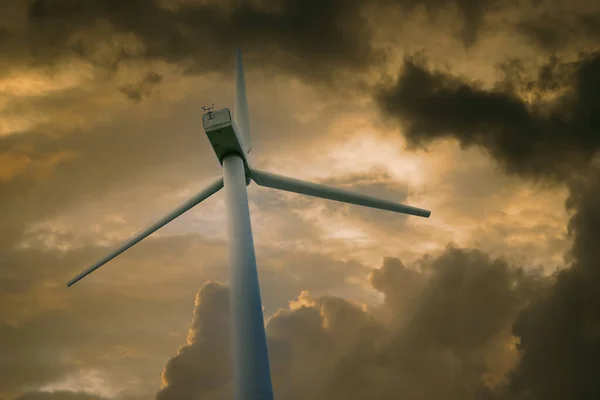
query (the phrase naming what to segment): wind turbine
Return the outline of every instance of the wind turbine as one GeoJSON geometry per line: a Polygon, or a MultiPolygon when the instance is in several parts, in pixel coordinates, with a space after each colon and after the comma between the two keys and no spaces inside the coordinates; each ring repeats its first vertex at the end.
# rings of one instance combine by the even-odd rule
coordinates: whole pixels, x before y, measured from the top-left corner
{"type": "Polygon", "coordinates": [[[342,202],[428,218],[430,211],[340,189],[290,178],[258,170],[250,165],[248,156],[251,149],[251,137],[241,51],[235,51],[235,74],[236,86],[234,119],[228,108],[213,111],[213,107],[203,108],[207,112],[202,116],[203,127],[222,167],[223,175],[217,178],[204,189],[160,220],[133,237],[103,259],[74,277],[67,283],[69,287],[221,189],[225,188],[229,250],[230,305],[233,365],[234,400],[273,400],[273,394],[264,323],[246,186],[252,181],[261,186],[342,202]]]}

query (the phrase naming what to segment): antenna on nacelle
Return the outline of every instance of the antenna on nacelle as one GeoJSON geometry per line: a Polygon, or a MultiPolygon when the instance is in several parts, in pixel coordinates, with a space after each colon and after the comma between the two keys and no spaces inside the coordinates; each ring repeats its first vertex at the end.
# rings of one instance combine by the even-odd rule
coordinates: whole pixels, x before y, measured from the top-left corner
{"type": "Polygon", "coordinates": [[[214,109],[214,103],[211,103],[213,104],[209,107],[205,106],[202,106],[202,108],[203,110],[208,112],[209,116],[209,119],[212,119],[212,115],[211,110],[214,109]]]}

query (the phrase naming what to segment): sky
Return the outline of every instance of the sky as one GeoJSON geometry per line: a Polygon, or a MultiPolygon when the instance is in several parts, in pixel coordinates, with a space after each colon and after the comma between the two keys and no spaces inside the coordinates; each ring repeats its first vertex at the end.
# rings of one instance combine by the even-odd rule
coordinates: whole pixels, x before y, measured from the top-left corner
{"type": "Polygon", "coordinates": [[[201,127],[202,106],[234,107],[233,58],[235,47],[243,49],[253,142],[253,164],[259,169],[352,190],[432,210],[431,218],[424,219],[321,200],[250,185],[248,190],[275,396],[286,399],[549,400],[600,399],[600,249],[596,242],[600,226],[600,4],[577,0],[135,0],[3,0],[0,4],[0,400],[218,400],[232,398],[224,195],[216,194],[68,290],[65,281],[195,194],[220,173],[220,166],[201,127]]]}

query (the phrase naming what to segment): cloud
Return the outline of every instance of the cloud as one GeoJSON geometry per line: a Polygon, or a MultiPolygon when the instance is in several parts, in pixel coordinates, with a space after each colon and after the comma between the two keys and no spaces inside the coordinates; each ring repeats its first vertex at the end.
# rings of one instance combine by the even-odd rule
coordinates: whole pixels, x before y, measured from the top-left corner
{"type": "Polygon", "coordinates": [[[104,400],[105,398],[91,394],[83,392],[61,391],[57,391],[49,392],[41,391],[35,392],[29,392],[19,397],[15,400],[104,400]]]}
{"type": "Polygon", "coordinates": [[[197,286],[194,279],[202,281],[212,278],[223,279],[220,258],[211,261],[210,253],[223,253],[219,246],[192,235],[186,237],[150,238],[80,285],[67,290],[65,283],[68,277],[108,252],[106,247],[85,246],[63,252],[51,249],[30,248],[3,251],[1,261],[3,273],[0,279],[0,351],[2,355],[0,383],[0,394],[11,398],[25,391],[46,387],[60,389],[73,387],[78,390],[91,390],[99,386],[107,392],[122,390],[129,395],[139,390],[146,394],[157,388],[162,364],[181,340],[180,334],[186,326],[190,301],[197,286]],[[89,379],[80,372],[88,370],[101,371],[102,385],[92,375],[89,379]]]}
{"type": "Polygon", "coordinates": [[[156,396],[157,400],[205,398],[209,394],[225,386],[228,380],[231,367],[230,362],[229,329],[229,291],[222,284],[214,282],[208,282],[200,289],[196,296],[194,312],[191,326],[188,333],[187,344],[179,349],[177,355],[168,361],[162,375],[163,387],[156,396]]]}
{"type": "Polygon", "coordinates": [[[548,52],[565,52],[572,48],[594,48],[600,33],[598,22],[600,21],[600,9],[597,4],[578,0],[565,4],[558,2],[546,2],[540,7],[533,7],[532,12],[525,13],[517,24],[516,29],[538,47],[548,52]]]}
{"type": "Polygon", "coordinates": [[[590,399],[597,397],[600,387],[592,371],[597,370],[600,357],[597,344],[600,337],[600,316],[598,310],[600,287],[600,254],[595,243],[600,231],[600,176],[596,163],[600,143],[597,135],[600,125],[598,104],[600,59],[599,53],[584,53],[574,62],[554,57],[538,70],[535,79],[524,78],[522,65],[507,71],[513,74],[495,88],[487,89],[478,84],[445,72],[432,71],[421,60],[406,60],[404,72],[393,87],[379,97],[384,111],[406,123],[406,137],[415,145],[423,145],[442,137],[455,137],[463,146],[481,146],[508,172],[530,179],[540,179],[567,185],[569,192],[566,208],[573,213],[568,226],[573,243],[568,255],[569,268],[556,274],[554,284],[519,314],[513,326],[521,359],[515,369],[508,374],[507,397],[519,399],[561,399],[565,398],[590,399]],[[530,95],[533,99],[526,102],[525,95],[530,95]]]}
{"type": "Polygon", "coordinates": [[[355,0],[342,2],[337,0],[315,3],[301,1],[249,2],[235,2],[133,1],[121,4],[105,1],[91,3],[67,0],[37,0],[32,2],[28,14],[29,30],[23,40],[33,49],[37,57],[49,62],[61,57],[79,55],[109,69],[114,69],[127,60],[165,60],[182,66],[185,71],[195,73],[219,70],[230,63],[232,51],[237,46],[256,49],[255,53],[258,58],[269,56],[269,65],[275,65],[306,78],[332,78],[336,68],[363,69],[378,56],[369,44],[370,32],[361,15],[363,1],[355,0]]]}
{"type": "Polygon", "coordinates": [[[598,344],[600,337],[600,314],[598,308],[600,300],[600,254],[596,245],[596,239],[600,233],[600,172],[596,169],[587,176],[571,183],[568,207],[576,212],[568,224],[574,241],[570,252],[571,268],[558,274],[553,290],[521,314],[514,324],[514,332],[519,338],[519,348],[522,354],[522,361],[512,375],[512,392],[524,398],[562,399],[566,396],[579,399],[593,399],[600,393],[600,384],[593,372],[599,367],[600,351],[598,344]]]}
{"type": "Polygon", "coordinates": [[[479,146],[485,149],[507,172],[536,179],[566,180],[574,170],[581,170],[587,167],[600,147],[600,141],[596,133],[600,127],[598,100],[599,87],[597,76],[600,63],[600,53],[581,54],[579,60],[568,62],[553,58],[540,68],[534,77],[521,76],[524,67],[517,62],[506,66],[507,78],[491,89],[485,88],[480,84],[448,73],[430,69],[422,57],[406,58],[402,72],[393,86],[383,89],[377,96],[383,113],[398,119],[405,127],[405,135],[410,144],[423,147],[433,140],[448,137],[456,138],[464,147],[479,146]],[[522,97],[523,92],[533,98],[529,103],[522,97]]]}
{"type": "MultiPolygon", "coordinates": [[[[438,0],[361,2],[238,2],[64,1],[1,2],[0,7],[0,92],[0,171],[0,264],[0,341],[7,363],[0,381],[0,395],[7,396],[60,380],[90,366],[110,371],[108,383],[153,390],[161,367],[179,343],[197,281],[224,278],[222,241],[208,243],[197,236],[152,238],[90,279],[85,291],[65,292],[63,280],[106,252],[106,248],[181,201],[178,193],[199,188],[203,180],[219,171],[209,149],[199,130],[198,109],[208,93],[217,104],[229,101],[218,74],[231,72],[231,48],[243,46],[251,82],[260,87],[262,74],[274,88],[248,92],[262,110],[253,111],[257,145],[273,138],[273,153],[293,138],[295,150],[278,162],[294,166],[290,158],[312,163],[307,147],[321,152],[330,139],[331,123],[344,110],[365,112],[362,105],[350,105],[345,91],[390,56],[373,42],[377,29],[399,35],[401,18],[391,26],[379,26],[372,9],[408,18],[423,7],[434,19],[453,8],[464,17],[462,39],[467,45],[480,38],[489,15],[506,3],[438,0]],[[336,98],[322,86],[333,83],[344,92],[336,98]]],[[[321,231],[299,217],[275,232],[300,242],[310,236],[321,254],[287,250],[276,233],[265,234],[260,274],[265,304],[270,313],[303,290],[308,290],[288,310],[280,311],[268,326],[278,392],[318,398],[314,391],[366,398],[402,391],[427,398],[449,398],[424,382],[434,382],[451,397],[464,398],[475,389],[488,393],[518,361],[509,327],[520,309],[542,290],[543,297],[520,315],[514,328],[524,360],[510,377],[510,395],[565,395],[564,389],[586,396],[596,388],[583,368],[595,369],[595,360],[581,353],[578,360],[565,361],[569,343],[581,339],[586,354],[594,355],[596,287],[595,231],[596,177],[585,175],[597,150],[597,53],[586,53],[580,58],[553,58],[532,72],[524,61],[504,66],[505,80],[491,88],[412,59],[407,62],[404,75],[377,98],[387,111],[408,125],[407,136],[415,145],[425,145],[443,136],[486,149],[505,170],[521,177],[563,182],[582,174],[581,180],[571,183],[572,270],[559,274],[551,292],[481,252],[461,251],[425,258],[415,265],[389,258],[372,282],[386,304],[367,310],[325,292],[363,299],[365,266],[353,260],[347,240],[340,249],[320,240],[321,231]],[[570,379],[561,390],[544,381],[545,372],[570,379]],[[567,338],[550,335],[546,341],[539,339],[549,327],[557,335],[573,322],[567,338]],[[480,318],[481,328],[463,315],[459,306],[480,318]],[[475,299],[480,301],[496,314],[484,315],[475,299]],[[576,296],[585,293],[590,301],[584,303],[576,296]]],[[[477,165],[466,166],[475,172],[450,178],[448,192],[469,216],[474,207],[464,197],[483,198],[509,186],[509,179],[477,184],[490,176],[477,165]]],[[[359,208],[353,214],[375,223],[361,225],[375,231],[388,224],[385,247],[403,241],[419,254],[414,242],[441,242],[415,230],[401,234],[384,215],[359,208]]],[[[495,228],[504,253],[517,252],[506,232],[522,231],[536,238],[541,230],[499,215],[493,227],[479,218],[483,230],[495,228]]],[[[407,195],[403,184],[376,176],[367,182],[355,174],[346,182],[397,199],[407,195]]],[[[276,219],[286,218],[291,205],[258,197],[258,207],[275,208],[276,219]]],[[[178,381],[178,363],[197,362],[183,356],[173,366],[172,386],[188,384],[187,378],[178,381]]],[[[593,37],[594,16],[581,15],[581,29],[593,37]]],[[[534,257],[547,250],[534,241],[522,249],[534,257]]],[[[220,387],[203,393],[218,399],[230,389],[220,387]]],[[[444,239],[451,238],[456,228],[447,218],[444,239]]],[[[573,42],[570,36],[549,46],[558,49],[573,42]]],[[[485,206],[503,203],[499,196],[485,206]]],[[[483,205],[475,215],[487,215],[483,205]]]]}
{"type": "MultiPolygon", "coordinates": [[[[1,25],[7,30],[0,45],[25,51],[6,51],[7,59],[16,63],[5,77],[6,103],[1,110],[9,134],[0,138],[0,167],[1,215],[0,242],[7,247],[15,245],[30,226],[54,218],[67,210],[101,202],[117,191],[133,196],[132,183],[147,178],[164,186],[144,195],[149,199],[157,198],[161,192],[176,190],[203,171],[208,175],[218,173],[218,165],[212,157],[197,157],[198,152],[210,152],[204,139],[198,136],[198,119],[199,97],[210,93],[213,100],[224,103],[227,99],[218,80],[210,81],[215,71],[231,71],[231,48],[238,40],[251,49],[246,65],[250,67],[269,65],[276,69],[320,82],[333,74],[344,81],[343,87],[353,86],[341,78],[343,71],[353,71],[359,76],[368,69],[383,62],[371,45],[370,24],[363,2],[328,1],[317,6],[301,1],[261,3],[197,2],[166,2],[136,1],[119,4],[110,1],[88,2],[65,0],[41,0],[29,2],[3,2],[1,25]],[[131,98],[150,101],[157,92],[164,98],[152,104],[129,105],[120,97],[119,89],[131,98]],[[112,79],[107,79],[95,69],[112,69],[116,62],[122,62],[112,79]],[[181,71],[194,73],[182,79],[181,71]],[[165,91],[156,91],[159,81],[165,91]],[[74,61],[75,56],[89,62],[74,61]]],[[[320,116],[340,112],[346,99],[329,102],[331,96],[310,95],[310,100],[327,98],[328,104],[312,123],[289,123],[289,116],[303,113],[316,105],[304,104],[304,95],[286,96],[287,86],[273,95],[295,99],[274,101],[288,107],[273,106],[273,98],[258,98],[264,111],[253,113],[258,145],[267,141],[266,136],[277,137],[277,146],[284,145],[284,138],[294,138],[295,148],[300,137],[316,143],[330,128],[320,116]]],[[[473,2],[431,1],[382,1],[370,6],[414,9],[426,4],[431,11],[448,6],[474,11],[489,9],[473,2]]]]}
{"type": "Polygon", "coordinates": [[[90,3],[74,0],[35,0],[26,5],[12,0],[5,5],[5,14],[13,16],[12,21],[0,22],[0,46],[14,63],[24,64],[31,60],[42,65],[51,65],[62,60],[79,57],[102,69],[114,73],[123,65],[130,63],[164,61],[180,66],[182,71],[193,74],[220,71],[231,64],[232,49],[238,46],[253,50],[247,54],[250,60],[270,60],[260,68],[267,70],[274,68],[313,82],[340,83],[345,72],[362,72],[383,60],[385,54],[374,47],[372,42],[374,25],[368,16],[373,12],[399,11],[403,19],[415,11],[424,9],[433,20],[443,12],[452,12],[462,25],[458,36],[465,45],[470,46],[478,40],[487,15],[505,7],[508,3],[504,0],[382,0],[375,2],[352,0],[303,1],[299,0],[251,1],[225,1],[137,0],[121,3],[105,0],[90,3]]]}
{"type": "Polygon", "coordinates": [[[457,34],[466,47],[474,45],[479,40],[482,29],[485,24],[485,17],[493,12],[504,9],[509,2],[502,0],[486,0],[482,1],[472,0],[389,0],[389,3],[397,5],[408,11],[412,11],[414,8],[423,7],[432,18],[439,17],[440,13],[456,10],[463,25],[457,34]]]}
{"type": "MultiPolygon", "coordinates": [[[[3,250],[1,261],[3,273],[0,277],[0,351],[3,355],[0,365],[0,394],[10,399],[21,394],[23,390],[72,388],[78,390],[102,387],[104,391],[146,396],[158,387],[160,373],[165,361],[181,342],[191,309],[190,301],[200,282],[215,279],[225,281],[227,276],[225,243],[193,234],[150,237],[69,290],[65,286],[66,280],[107,253],[121,239],[117,237],[102,245],[79,237],[70,230],[54,232],[50,228],[31,233],[27,247],[3,250]],[[102,380],[88,378],[82,371],[98,371],[102,380]]],[[[302,290],[322,293],[331,290],[348,293],[360,298],[363,289],[356,283],[347,282],[348,277],[363,279],[368,271],[361,263],[337,261],[332,255],[321,255],[299,250],[284,250],[266,244],[258,247],[259,268],[265,313],[268,317],[290,301],[302,290]]],[[[208,318],[202,313],[198,325],[208,318]]],[[[196,340],[203,341],[201,334],[196,340]]]]}
{"type": "MultiPolygon", "coordinates": [[[[49,106],[51,111],[42,104],[35,105],[34,109],[45,109],[52,122],[23,133],[0,137],[0,153],[7,168],[7,179],[0,181],[3,226],[0,230],[0,241],[9,247],[11,241],[19,240],[23,232],[30,224],[43,222],[56,217],[68,210],[72,213],[74,209],[101,202],[116,192],[140,192],[140,188],[133,184],[147,175],[157,185],[166,184],[170,189],[156,187],[158,194],[176,190],[198,179],[206,179],[218,173],[218,162],[212,157],[197,157],[198,152],[210,151],[208,144],[199,134],[195,119],[188,116],[195,115],[196,103],[162,105],[160,112],[153,112],[154,107],[124,108],[117,112],[118,102],[103,117],[104,121],[84,121],[81,126],[68,129],[60,128],[61,121],[70,120],[70,115],[56,115],[52,108],[62,104],[63,111],[72,108],[75,115],[91,115],[95,107],[88,102],[94,97],[76,91],[53,96],[45,101],[54,100],[56,104],[49,106]],[[173,110],[183,118],[176,118],[176,140],[173,134],[173,110]],[[172,116],[167,118],[164,113],[168,113],[172,116]]],[[[167,209],[163,209],[158,214],[166,213],[167,209]]],[[[107,110],[96,110],[101,114],[107,110]]]]}
{"type": "Polygon", "coordinates": [[[15,400],[110,400],[140,400],[144,397],[126,396],[118,395],[116,396],[106,397],[83,391],[58,390],[54,391],[30,391],[16,398],[15,400]]]}
{"type": "Polygon", "coordinates": [[[128,84],[120,88],[120,91],[127,95],[130,99],[138,102],[150,95],[155,86],[159,84],[163,80],[162,76],[156,73],[150,72],[140,81],[135,83],[128,84]]]}
{"type": "MultiPolygon", "coordinates": [[[[307,398],[326,399],[396,398],[398,393],[415,398],[434,399],[439,398],[462,399],[468,391],[474,390],[483,395],[490,392],[517,359],[516,350],[511,347],[510,325],[517,312],[532,300],[544,286],[545,279],[508,264],[500,259],[492,259],[481,252],[450,247],[438,258],[424,258],[417,264],[407,267],[397,258],[387,258],[381,268],[373,270],[370,280],[374,288],[384,295],[384,305],[367,307],[333,296],[326,295],[315,297],[305,291],[285,309],[280,309],[268,322],[266,327],[276,395],[291,399],[307,398]]],[[[228,288],[209,282],[198,291],[193,321],[188,334],[188,341],[167,364],[163,374],[165,387],[158,393],[157,399],[190,399],[210,393],[215,399],[227,398],[231,376],[228,361],[228,288]]]]}

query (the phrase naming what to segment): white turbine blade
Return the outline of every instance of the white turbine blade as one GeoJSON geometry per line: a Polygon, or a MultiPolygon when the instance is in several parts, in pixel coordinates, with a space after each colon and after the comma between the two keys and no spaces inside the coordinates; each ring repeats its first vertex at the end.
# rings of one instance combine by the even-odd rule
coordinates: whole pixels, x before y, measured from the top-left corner
{"type": "Polygon", "coordinates": [[[344,190],[282,176],[254,169],[251,169],[250,173],[251,177],[258,185],[311,196],[342,202],[406,214],[428,218],[431,213],[430,211],[373,197],[344,190]]]}
{"type": "Polygon", "coordinates": [[[246,90],[243,67],[242,54],[240,49],[236,49],[235,54],[235,93],[234,116],[234,121],[237,127],[241,130],[243,143],[245,152],[249,153],[252,147],[251,138],[249,114],[247,99],[246,94],[246,90]]]}
{"type": "Polygon", "coordinates": [[[128,249],[136,244],[162,227],[198,204],[223,188],[223,178],[219,177],[203,190],[167,215],[144,230],[133,237],[110,254],[92,266],[68,281],[67,286],[71,286],[128,249]]]}

